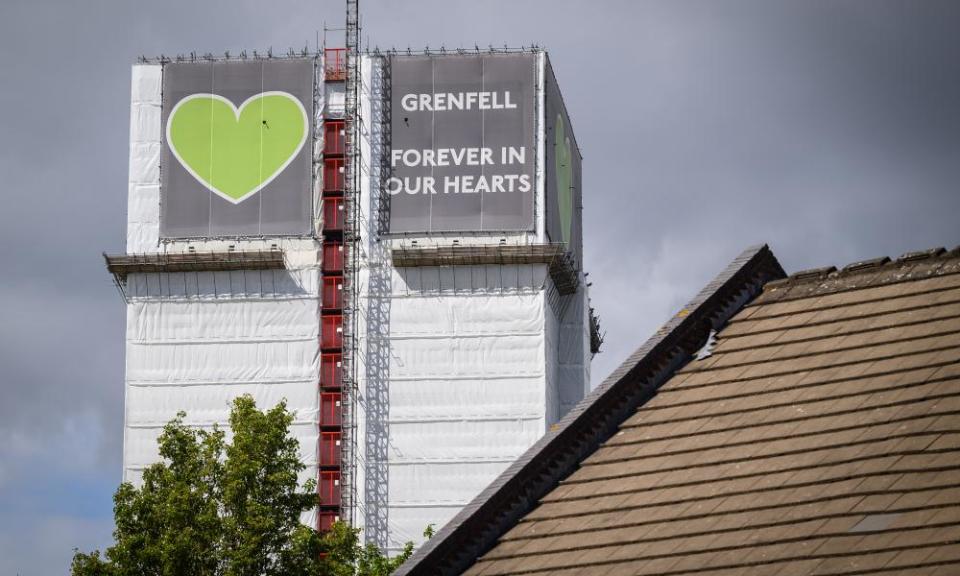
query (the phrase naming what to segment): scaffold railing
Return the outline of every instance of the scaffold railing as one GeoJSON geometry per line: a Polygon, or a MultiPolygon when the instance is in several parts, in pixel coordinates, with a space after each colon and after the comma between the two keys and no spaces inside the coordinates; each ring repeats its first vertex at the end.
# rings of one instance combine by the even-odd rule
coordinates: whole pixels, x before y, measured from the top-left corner
{"type": "Polygon", "coordinates": [[[359,88],[359,11],[358,0],[347,0],[345,42],[346,75],[344,119],[345,123],[345,167],[343,247],[344,253],[343,292],[343,325],[342,383],[344,394],[342,417],[341,498],[343,514],[351,523],[355,523],[356,509],[357,412],[358,405],[357,362],[358,301],[359,245],[360,236],[359,193],[360,164],[358,92],[359,88]]]}

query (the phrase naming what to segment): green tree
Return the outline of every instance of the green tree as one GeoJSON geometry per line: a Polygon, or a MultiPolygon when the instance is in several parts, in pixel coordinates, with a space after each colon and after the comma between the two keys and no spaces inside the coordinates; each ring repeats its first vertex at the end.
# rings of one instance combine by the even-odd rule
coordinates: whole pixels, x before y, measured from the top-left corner
{"type": "Polygon", "coordinates": [[[284,402],[267,411],[258,410],[251,396],[235,398],[229,419],[233,436],[229,443],[223,430],[214,427],[211,432],[184,426],[182,412],[165,427],[158,441],[162,461],[146,468],[140,488],[123,482],[114,495],[115,542],[104,554],[75,552],[71,568],[72,576],[286,576],[291,575],[388,576],[413,552],[409,543],[401,555],[387,559],[374,544],[360,545],[359,531],[339,522],[326,534],[300,523],[300,514],[317,506],[316,483],[312,480],[299,487],[297,477],[305,467],[298,457],[298,444],[288,431],[293,419],[284,402]]]}

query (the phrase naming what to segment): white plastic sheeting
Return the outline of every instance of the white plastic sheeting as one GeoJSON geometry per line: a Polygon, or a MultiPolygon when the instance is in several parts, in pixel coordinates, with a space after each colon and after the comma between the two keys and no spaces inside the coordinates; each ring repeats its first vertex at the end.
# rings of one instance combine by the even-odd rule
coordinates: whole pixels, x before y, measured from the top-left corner
{"type": "MultiPolygon", "coordinates": [[[[225,399],[223,386],[186,386],[172,394],[168,386],[148,385],[144,386],[131,386],[127,399],[127,414],[130,421],[143,426],[161,426],[169,420],[170,414],[182,409],[189,409],[187,421],[202,424],[209,424],[228,421],[229,406],[225,399]]],[[[250,395],[266,406],[274,406],[285,398],[289,405],[301,407],[296,416],[297,421],[310,422],[316,419],[313,407],[315,392],[303,381],[230,385],[228,391],[231,396],[250,395]]]]}
{"type": "MultiPolygon", "coordinates": [[[[138,482],[143,468],[158,459],[156,440],[164,425],[181,410],[186,411],[185,423],[207,429],[216,423],[226,430],[232,398],[250,393],[261,409],[272,407],[283,399],[296,415],[291,431],[300,443],[301,460],[308,466],[301,475],[301,481],[317,476],[319,402],[317,385],[319,370],[319,272],[315,267],[290,271],[205,272],[160,274],[132,274],[128,279],[126,399],[125,411],[124,478],[138,482]]],[[[303,521],[314,524],[315,512],[304,515],[303,521]]]]}
{"type": "Polygon", "coordinates": [[[539,418],[543,396],[538,383],[543,379],[541,374],[526,376],[477,377],[457,379],[457,386],[451,386],[451,379],[433,379],[426,377],[416,380],[416,385],[405,386],[399,385],[390,387],[391,413],[392,422],[412,421],[419,418],[441,422],[451,418],[460,419],[496,417],[506,419],[539,418]],[[517,383],[529,381],[528,385],[517,383]]]}
{"type": "Polygon", "coordinates": [[[139,253],[155,251],[159,243],[159,211],[161,128],[161,65],[135,65],[132,70],[128,195],[127,253],[139,253]]]}
{"type": "Polygon", "coordinates": [[[388,548],[395,552],[408,540],[420,541],[427,524],[442,525],[545,432],[549,418],[546,410],[545,299],[545,266],[427,268],[405,270],[393,282],[389,318],[388,428],[389,434],[388,469],[388,548]]]}
{"type": "Polygon", "coordinates": [[[420,543],[422,530],[429,524],[441,526],[545,433],[546,429],[583,397],[587,383],[589,356],[585,356],[582,293],[557,298],[554,306],[547,301],[554,292],[544,265],[491,267],[512,269],[505,273],[514,283],[489,286],[489,274],[471,273],[469,267],[407,269],[394,280],[389,306],[389,417],[388,548],[397,552],[408,539],[420,543]]]}
{"type": "MultiPolygon", "coordinates": [[[[274,382],[304,381],[319,374],[318,356],[319,352],[316,341],[311,339],[263,341],[250,343],[227,340],[220,342],[213,339],[203,344],[130,343],[127,349],[127,383],[145,385],[175,383],[179,385],[218,383],[274,382]]],[[[221,302],[218,306],[229,305],[221,302]]]]}
{"type": "MultiPolygon", "coordinates": [[[[406,541],[423,542],[422,531],[429,525],[442,526],[528,448],[580,397],[586,387],[583,340],[571,332],[583,333],[582,294],[560,297],[553,288],[546,265],[470,265],[393,269],[389,253],[390,245],[411,245],[412,238],[376,242],[376,230],[366,230],[361,276],[361,309],[359,365],[359,423],[356,524],[364,526],[366,539],[396,553],[406,541]]],[[[360,156],[365,164],[361,184],[361,223],[376,226],[380,156],[385,149],[376,103],[382,95],[374,60],[362,59],[361,113],[363,117],[360,156]]],[[[543,199],[538,197],[536,232],[495,237],[465,236],[456,239],[462,244],[501,242],[513,244],[543,241],[543,199]]],[[[450,245],[452,237],[418,238],[419,246],[450,245]]],[[[538,137],[538,158],[543,156],[543,134],[538,137]]]]}
{"type": "MultiPolygon", "coordinates": [[[[140,470],[160,459],[157,450],[157,439],[162,432],[162,425],[156,426],[144,426],[130,427],[128,431],[127,441],[131,448],[131,460],[127,465],[128,470],[140,470]]],[[[303,478],[315,478],[316,470],[316,453],[304,448],[304,440],[312,438],[315,444],[318,433],[316,424],[311,422],[295,422],[291,427],[292,434],[301,440],[300,455],[302,461],[310,467],[315,469],[304,471],[303,478]]],[[[201,422],[188,418],[184,422],[192,427],[213,430],[213,422],[201,422]]],[[[216,422],[220,428],[228,432],[227,438],[230,439],[229,428],[224,424],[226,420],[216,422]]]]}
{"type": "MultiPolygon", "coordinates": [[[[557,316],[557,332],[555,369],[557,374],[556,389],[558,393],[558,419],[578,403],[590,389],[590,362],[592,355],[590,349],[589,318],[589,307],[586,291],[582,288],[576,294],[559,297],[554,312],[557,316]]],[[[581,285],[586,283],[581,278],[581,285]]]]}
{"type": "MultiPolygon", "coordinates": [[[[390,455],[391,466],[419,464],[462,462],[508,462],[514,460],[513,454],[522,453],[529,445],[531,438],[536,439],[543,433],[542,408],[538,413],[515,416],[495,415],[463,417],[409,419],[391,418],[390,425],[392,448],[390,455]],[[431,442],[422,442],[426,438],[431,438],[431,442]]],[[[422,493],[417,499],[424,500],[422,493]]]]}
{"type": "MultiPolygon", "coordinates": [[[[584,392],[589,381],[589,343],[584,293],[560,298],[553,289],[546,265],[489,265],[393,269],[389,256],[390,242],[376,242],[376,231],[367,229],[362,262],[358,361],[356,507],[349,518],[365,530],[366,538],[397,552],[408,539],[420,543],[425,526],[444,524],[547,430],[584,392]]],[[[238,249],[269,249],[272,242],[281,244],[288,270],[135,274],[128,277],[127,360],[124,478],[137,482],[144,466],[157,460],[156,439],[163,424],[183,409],[188,423],[200,427],[226,424],[231,399],[241,394],[252,394],[262,409],[285,399],[297,415],[293,429],[306,465],[301,480],[317,476],[320,279],[317,242],[306,240],[242,240],[238,249]]],[[[127,252],[183,251],[183,243],[159,244],[160,66],[136,66],[133,74],[127,252]]],[[[374,226],[377,200],[371,195],[379,178],[379,150],[374,144],[378,123],[372,109],[371,59],[363,58],[363,90],[361,223],[374,226]]],[[[510,243],[535,242],[543,238],[543,200],[538,197],[536,233],[507,235],[510,243]]],[[[342,107],[342,92],[327,93],[327,112],[336,115],[342,107]]],[[[193,242],[198,250],[225,250],[224,241],[193,242]]],[[[542,176],[543,134],[538,137],[538,174],[542,176]]],[[[490,242],[489,238],[463,237],[462,243],[490,242]]],[[[313,525],[316,516],[309,513],[303,520],[313,525]]]]}
{"type": "Polygon", "coordinates": [[[535,180],[536,184],[536,203],[535,207],[536,219],[536,241],[542,243],[548,241],[546,218],[546,131],[541,128],[546,125],[544,121],[545,100],[546,94],[545,88],[546,76],[546,52],[539,52],[537,62],[537,122],[536,139],[537,155],[535,180]]]}
{"type": "MultiPolygon", "coordinates": [[[[124,444],[124,479],[139,483],[143,468],[158,460],[156,441],[164,425],[181,410],[186,412],[185,423],[207,429],[217,424],[229,432],[227,425],[232,398],[250,393],[262,410],[284,400],[296,414],[292,432],[300,443],[301,459],[307,466],[300,479],[317,478],[319,395],[320,242],[308,239],[197,240],[188,244],[199,251],[264,250],[280,247],[285,255],[287,270],[130,274],[127,279],[126,386],[124,444]]],[[[158,65],[137,65],[132,72],[127,253],[187,251],[187,242],[161,244],[159,237],[162,67],[158,65]]],[[[304,515],[303,521],[315,526],[315,511],[304,515]]],[[[321,96],[317,113],[324,107],[321,96]]]]}
{"type": "MultiPolygon", "coordinates": [[[[215,272],[145,273],[129,275],[126,286],[126,293],[129,300],[146,299],[150,301],[169,301],[187,299],[207,301],[220,299],[234,301],[239,299],[256,300],[267,298],[274,299],[316,299],[320,280],[319,270],[314,269],[297,270],[246,270],[215,272]]],[[[285,254],[289,267],[291,258],[285,254]]]]}
{"type": "Polygon", "coordinates": [[[330,83],[325,85],[325,99],[326,105],[325,112],[328,117],[333,118],[343,118],[345,107],[345,89],[343,83],[330,83]]]}
{"type": "Polygon", "coordinates": [[[414,465],[392,465],[390,489],[391,523],[391,540],[398,544],[409,535],[416,535],[415,541],[423,538],[421,534],[426,526],[434,522],[438,528],[450,518],[434,518],[423,524],[407,524],[404,518],[416,518],[416,508],[429,515],[429,510],[439,508],[461,508],[516,458],[512,458],[507,462],[474,462],[467,465],[455,465],[443,463],[425,463],[414,465]]]}
{"type": "Polygon", "coordinates": [[[127,338],[130,343],[204,343],[213,340],[231,340],[252,342],[266,340],[300,339],[319,336],[319,326],[316,320],[317,302],[315,298],[286,299],[268,298],[247,301],[245,306],[211,306],[200,300],[165,300],[158,302],[149,302],[131,298],[130,309],[135,312],[128,317],[127,338]],[[259,323],[256,334],[250,335],[249,324],[254,316],[259,323]]]}
{"type": "Polygon", "coordinates": [[[547,296],[544,331],[545,347],[545,413],[550,421],[557,421],[561,413],[561,407],[559,387],[559,341],[560,321],[557,315],[560,296],[554,289],[547,296]]]}
{"type": "MultiPolygon", "coordinates": [[[[467,296],[514,294],[521,292],[538,293],[543,289],[547,281],[547,266],[529,265],[463,265],[446,267],[424,267],[393,269],[391,284],[399,295],[447,295],[460,294],[467,296]]],[[[478,308],[475,314],[488,317],[497,311],[478,308]]]]}

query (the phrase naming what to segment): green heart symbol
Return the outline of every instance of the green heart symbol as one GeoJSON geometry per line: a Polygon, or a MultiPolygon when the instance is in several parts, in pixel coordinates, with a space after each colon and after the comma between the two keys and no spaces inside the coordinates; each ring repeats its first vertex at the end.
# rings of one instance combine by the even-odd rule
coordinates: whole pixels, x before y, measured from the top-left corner
{"type": "Polygon", "coordinates": [[[566,134],[562,115],[558,114],[556,119],[555,128],[554,154],[556,185],[562,237],[564,243],[569,243],[572,225],[573,207],[573,188],[572,157],[570,141],[566,134]]]}
{"type": "Polygon", "coordinates": [[[307,138],[309,127],[307,114],[302,103],[294,96],[286,92],[272,91],[255,95],[243,102],[239,108],[222,96],[204,93],[187,96],[178,102],[169,115],[166,128],[166,138],[172,152],[185,169],[205,187],[234,204],[238,204],[265,187],[289,165],[302,148],[307,138]]]}

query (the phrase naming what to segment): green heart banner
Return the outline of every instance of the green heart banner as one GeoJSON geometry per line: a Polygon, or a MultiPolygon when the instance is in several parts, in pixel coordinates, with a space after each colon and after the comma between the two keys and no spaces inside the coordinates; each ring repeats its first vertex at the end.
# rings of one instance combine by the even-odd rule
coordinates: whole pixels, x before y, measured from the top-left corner
{"type": "Polygon", "coordinates": [[[309,119],[303,104],[293,95],[280,91],[269,91],[253,95],[237,107],[229,100],[219,95],[204,93],[192,94],[180,100],[170,112],[166,127],[166,139],[172,153],[183,167],[203,186],[233,204],[239,204],[264,188],[280,174],[294,159],[305,144],[309,131],[309,119]]]}
{"type": "Polygon", "coordinates": [[[573,128],[552,69],[548,60],[546,68],[545,88],[546,160],[546,221],[547,235],[551,242],[562,243],[578,265],[582,264],[581,191],[581,159],[573,128]]]}

